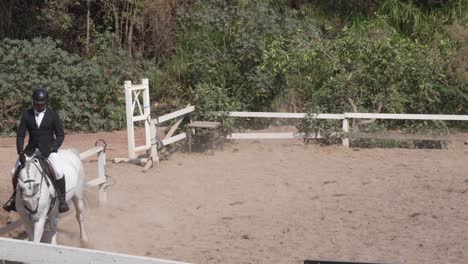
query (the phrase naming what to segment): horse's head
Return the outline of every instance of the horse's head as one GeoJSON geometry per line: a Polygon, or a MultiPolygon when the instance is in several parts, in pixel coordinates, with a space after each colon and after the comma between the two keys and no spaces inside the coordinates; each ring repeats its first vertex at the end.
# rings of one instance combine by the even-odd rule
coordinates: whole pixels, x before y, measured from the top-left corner
{"type": "Polygon", "coordinates": [[[29,213],[34,214],[37,212],[39,205],[39,200],[41,193],[42,184],[45,176],[43,168],[41,164],[43,163],[43,157],[37,152],[30,157],[26,157],[18,176],[18,183],[17,188],[19,192],[25,208],[29,213]]]}

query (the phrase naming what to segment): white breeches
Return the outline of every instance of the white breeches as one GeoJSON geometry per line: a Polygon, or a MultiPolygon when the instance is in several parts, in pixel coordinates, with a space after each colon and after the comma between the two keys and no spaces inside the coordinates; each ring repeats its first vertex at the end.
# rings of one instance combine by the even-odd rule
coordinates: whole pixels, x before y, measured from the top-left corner
{"type": "MultiPolygon", "coordinates": [[[[59,161],[59,157],[56,151],[52,153],[51,152],[48,158],[48,159],[52,166],[54,170],[56,177],[57,181],[58,180],[64,177],[64,173],[63,169],[59,161]]],[[[12,177],[13,176],[16,169],[16,168],[20,166],[20,164],[19,160],[17,160],[11,172],[12,177]]]]}

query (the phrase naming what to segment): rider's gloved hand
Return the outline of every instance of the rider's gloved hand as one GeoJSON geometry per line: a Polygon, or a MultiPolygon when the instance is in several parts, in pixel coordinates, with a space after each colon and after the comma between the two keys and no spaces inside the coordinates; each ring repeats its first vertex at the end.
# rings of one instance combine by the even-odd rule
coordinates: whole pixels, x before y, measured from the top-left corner
{"type": "Polygon", "coordinates": [[[21,164],[21,166],[25,166],[24,165],[26,161],[26,157],[24,153],[22,152],[20,153],[19,154],[19,160],[21,164]]]}

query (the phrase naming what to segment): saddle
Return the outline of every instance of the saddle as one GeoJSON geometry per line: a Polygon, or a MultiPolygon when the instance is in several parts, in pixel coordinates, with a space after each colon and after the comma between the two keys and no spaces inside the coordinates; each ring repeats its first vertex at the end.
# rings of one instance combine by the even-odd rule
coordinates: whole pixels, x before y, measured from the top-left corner
{"type": "Polygon", "coordinates": [[[40,159],[40,162],[41,166],[44,171],[46,175],[46,179],[49,181],[46,181],[46,182],[49,187],[49,183],[48,182],[52,183],[53,186],[58,194],[59,196],[60,194],[60,189],[58,185],[54,169],[53,169],[52,165],[47,159],[43,158],[40,159]]]}

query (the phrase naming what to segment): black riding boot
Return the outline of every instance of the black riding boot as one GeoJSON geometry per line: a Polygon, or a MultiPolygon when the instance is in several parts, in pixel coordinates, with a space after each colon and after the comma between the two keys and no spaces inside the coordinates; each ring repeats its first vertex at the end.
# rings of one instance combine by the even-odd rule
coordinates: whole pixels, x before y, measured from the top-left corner
{"type": "Polygon", "coordinates": [[[16,188],[18,181],[18,173],[19,169],[18,168],[15,172],[13,178],[12,176],[13,193],[9,200],[3,205],[3,209],[8,212],[14,211],[18,211],[16,209],[15,201],[16,195],[16,188]]]}
{"type": "Polygon", "coordinates": [[[68,211],[69,209],[68,205],[66,201],[66,192],[65,177],[60,178],[62,179],[57,180],[57,182],[59,190],[59,213],[63,213],[68,211]]]}

